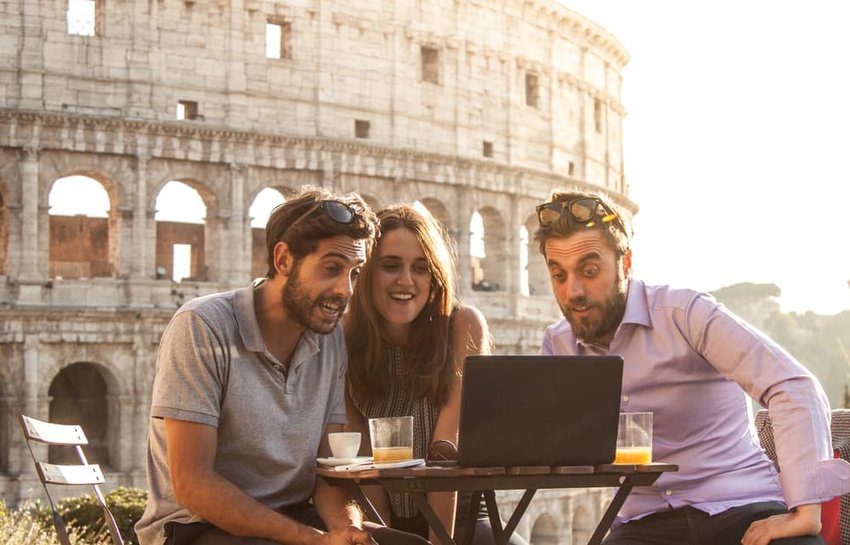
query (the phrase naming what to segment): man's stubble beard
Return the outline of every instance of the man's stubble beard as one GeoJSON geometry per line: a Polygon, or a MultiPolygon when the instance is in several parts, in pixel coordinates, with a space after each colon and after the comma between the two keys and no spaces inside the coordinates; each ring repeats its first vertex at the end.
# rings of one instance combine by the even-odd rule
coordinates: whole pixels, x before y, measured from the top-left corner
{"type": "Polygon", "coordinates": [[[312,318],[315,310],[319,308],[322,302],[326,300],[337,300],[341,307],[340,316],[343,314],[346,304],[337,297],[331,297],[321,296],[316,299],[311,299],[302,283],[300,275],[301,266],[300,262],[296,262],[293,267],[286,283],[282,289],[281,296],[283,306],[286,313],[301,326],[316,333],[325,335],[331,333],[338,323],[339,319],[335,320],[330,326],[325,326],[326,322],[312,318]]]}
{"type": "Polygon", "coordinates": [[[617,281],[608,297],[601,303],[585,297],[574,298],[561,307],[562,313],[570,324],[576,337],[587,343],[594,343],[615,331],[621,322],[624,315],[626,305],[628,284],[618,271],[617,281]],[[575,306],[587,306],[591,305],[601,310],[601,319],[594,321],[586,317],[577,319],[572,315],[571,308],[575,306]]]}

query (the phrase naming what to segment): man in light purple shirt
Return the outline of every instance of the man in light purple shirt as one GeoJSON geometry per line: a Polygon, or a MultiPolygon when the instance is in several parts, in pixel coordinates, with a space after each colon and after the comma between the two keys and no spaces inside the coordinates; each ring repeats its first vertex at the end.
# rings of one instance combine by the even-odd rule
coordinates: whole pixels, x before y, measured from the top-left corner
{"type": "Polygon", "coordinates": [[[850,491],[850,463],[832,459],[828,402],[818,381],[785,350],[704,293],[661,286],[649,286],[630,277],[631,255],[628,229],[612,203],[595,193],[554,193],[550,201],[536,207],[540,225],[534,236],[547,263],[554,294],[565,317],[545,330],[542,354],[616,354],[625,358],[621,406],[623,412],[650,411],[654,413],[653,461],[677,464],[680,471],[663,474],[653,486],[635,488],[622,509],[604,545],[714,545],[821,544],[820,503],[850,491]],[[752,413],[747,395],[767,407],[773,422],[781,474],[758,445],[752,424],[752,413]]]}

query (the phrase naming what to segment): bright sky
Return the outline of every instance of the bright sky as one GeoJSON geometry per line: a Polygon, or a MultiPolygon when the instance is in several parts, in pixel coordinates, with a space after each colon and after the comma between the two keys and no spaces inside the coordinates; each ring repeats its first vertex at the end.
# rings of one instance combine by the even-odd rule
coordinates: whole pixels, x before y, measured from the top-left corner
{"type": "Polygon", "coordinates": [[[627,114],[624,129],[625,169],[631,197],[641,208],[635,220],[635,275],[654,283],[667,283],[708,290],[746,281],[779,285],[783,310],[831,314],[850,308],[850,237],[846,209],[850,202],[850,131],[850,74],[848,70],[850,3],[841,1],[727,0],[701,1],[661,0],[561,0],[565,5],[602,25],[617,37],[632,56],[623,74],[623,101],[627,114]]]}

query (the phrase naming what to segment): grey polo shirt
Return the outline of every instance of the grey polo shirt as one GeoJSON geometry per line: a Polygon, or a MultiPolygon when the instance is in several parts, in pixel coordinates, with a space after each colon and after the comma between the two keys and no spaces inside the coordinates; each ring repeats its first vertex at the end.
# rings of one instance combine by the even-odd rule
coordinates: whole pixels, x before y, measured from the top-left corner
{"type": "Polygon", "coordinates": [[[141,545],[161,545],[165,540],[164,525],[170,521],[186,523],[202,520],[175,502],[168,469],[163,418],[196,422],[217,428],[218,437],[215,470],[263,504],[273,509],[305,501],[311,496],[315,482],[313,469],[325,425],[345,423],[344,387],[347,358],[342,330],[339,326],[328,336],[306,331],[302,334],[286,373],[282,372],[283,367],[266,349],[255,314],[252,287],[202,297],[189,302],[179,309],[166,329],[160,342],[154,383],[148,444],[147,471],[149,495],[146,511],[136,526],[141,545]]]}

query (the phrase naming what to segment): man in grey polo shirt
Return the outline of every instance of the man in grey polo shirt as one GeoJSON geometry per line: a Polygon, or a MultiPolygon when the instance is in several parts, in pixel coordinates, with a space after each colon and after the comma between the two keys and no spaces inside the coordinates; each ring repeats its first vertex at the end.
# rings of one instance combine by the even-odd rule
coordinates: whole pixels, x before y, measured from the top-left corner
{"type": "Polygon", "coordinates": [[[326,433],[341,430],[345,422],[344,391],[347,356],[339,322],[358,274],[374,244],[377,226],[375,217],[358,195],[337,195],[310,189],[273,210],[266,228],[268,273],[260,285],[194,299],[179,309],[164,332],[159,349],[153,394],[147,467],[149,491],[148,505],[136,529],[142,545],[286,544],[301,545],[374,545],[373,537],[382,545],[418,545],[426,542],[415,536],[362,522],[361,513],[343,492],[316,479],[312,470],[317,456],[328,455],[326,433]]]}

